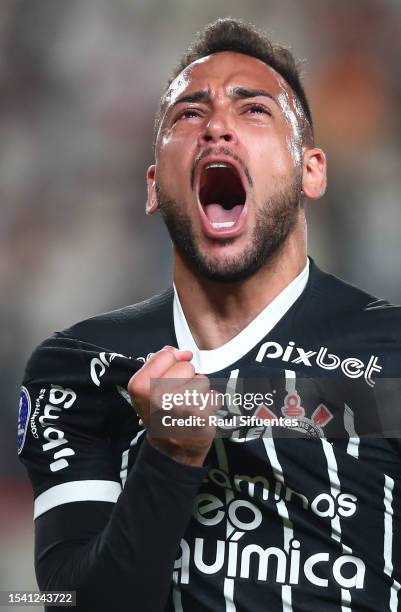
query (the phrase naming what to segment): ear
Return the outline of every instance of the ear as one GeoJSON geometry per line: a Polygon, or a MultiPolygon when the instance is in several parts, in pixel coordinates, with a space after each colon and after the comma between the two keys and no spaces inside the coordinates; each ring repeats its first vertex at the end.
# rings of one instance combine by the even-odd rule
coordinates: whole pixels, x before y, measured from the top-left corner
{"type": "Polygon", "coordinates": [[[156,173],[156,169],[155,165],[151,165],[147,171],[147,191],[146,214],[149,215],[153,214],[159,209],[159,205],[157,201],[156,187],[155,178],[156,173]]]}
{"type": "Polygon", "coordinates": [[[311,148],[304,151],[303,164],[302,191],[307,198],[315,200],[324,195],[327,186],[326,165],[326,157],[324,152],[318,148],[311,148]]]}

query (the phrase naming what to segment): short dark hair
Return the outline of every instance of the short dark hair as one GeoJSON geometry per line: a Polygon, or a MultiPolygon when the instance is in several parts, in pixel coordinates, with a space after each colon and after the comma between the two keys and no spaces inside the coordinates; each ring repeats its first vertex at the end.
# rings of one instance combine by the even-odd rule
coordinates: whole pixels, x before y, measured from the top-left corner
{"type": "Polygon", "coordinates": [[[237,19],[229,18],[221,18],[209,24],[201,31],[197,35],[194,41],[182,57],[168,81],[162,97],[155,120],[154,133],[154,143],[155,145],[164,107],[164,96],[173,80],[189,65],[199,59],[215,53],[227,51],[241,53],[258,59],[277,71],[285,80],[291,88],[298,99],[302,108],[304,116],[301,128],[304,142],[313,142],[313,123],[309,104],[301,81],[298,63],[288,48],[271,42],[265,34],[260,32],[252,25],[237,19]]]}

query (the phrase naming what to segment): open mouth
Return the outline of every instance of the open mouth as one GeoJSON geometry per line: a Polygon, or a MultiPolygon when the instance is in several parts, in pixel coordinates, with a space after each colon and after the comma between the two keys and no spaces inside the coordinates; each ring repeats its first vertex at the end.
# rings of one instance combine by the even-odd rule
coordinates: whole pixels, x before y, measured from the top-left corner
{"type": "Polygon", "coordinates": [[[200,176],[199,189],[199,200],[205,215],[210,224],[213,229],[223,231],[235,227],[240,217],[245,205],[246,199],[246,193],[241,178],[237,169],[229,163],[225,162],[212,162],[205,165],[200,176]]]}

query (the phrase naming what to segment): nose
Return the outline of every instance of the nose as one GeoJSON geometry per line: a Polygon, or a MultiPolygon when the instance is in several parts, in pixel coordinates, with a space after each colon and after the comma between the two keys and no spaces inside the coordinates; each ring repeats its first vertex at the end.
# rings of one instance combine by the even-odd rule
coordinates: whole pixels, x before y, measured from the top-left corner
{"type": "Polygon", "coordinates": [[[209,145],[214,143],[217,144],[223,142],[233,144],[237,142],[237,136],[235,131],[228,123],[227,113],[220,111],[219,113],[215,113],[204,127],[198,139],[198,143],[200,146],[209,145]]]}

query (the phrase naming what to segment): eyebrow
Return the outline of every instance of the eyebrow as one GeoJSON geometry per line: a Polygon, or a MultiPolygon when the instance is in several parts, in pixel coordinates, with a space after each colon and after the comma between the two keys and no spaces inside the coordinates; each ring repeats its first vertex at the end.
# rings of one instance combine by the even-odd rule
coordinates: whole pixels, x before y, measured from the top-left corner
{"type": "Polygon", "coordinates": [[[210,92],[206,90],[202,90],[183,95],[179,97],[173,102],[172,107],[174,107],[179,104],[182,103],[208,102],[210,102],[211,98],[210,96],[210,92]]]}
{"type": "Polygon", "coordinates": [[[244,98],[252,98],[261,96],[269,98],[273,101],[278,105],[278,103],[276,99],[271,93],[266,90],[262,89],[257,89],[241,87],[236,87],[231,90],[231,97],[243,99],[244,98]]]}
{"type": "MultiPolygon", "coordinates": [[[[258,97],[266,97],[270,99],[278,105],[278,102],[272,94],[266,90],[241,87],[233,87],[230,92],[230,97],[236,99],[242,99],[258,97]]],[[[172,107],[182,103],[211,102],[210,92],[206,90],[200,90],[192,93],[182,95],[175,100],[172,107]]]]}

